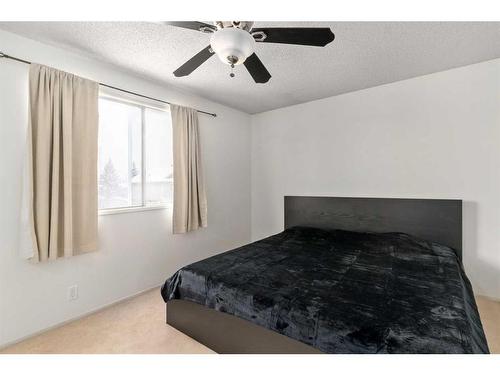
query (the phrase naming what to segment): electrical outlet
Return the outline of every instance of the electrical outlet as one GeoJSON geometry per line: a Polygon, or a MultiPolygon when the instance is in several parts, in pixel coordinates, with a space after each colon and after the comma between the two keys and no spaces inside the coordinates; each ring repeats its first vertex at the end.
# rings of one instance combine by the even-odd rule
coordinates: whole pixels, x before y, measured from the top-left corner
{"type": "Polygon", "coordinates": [[[78,285],[73,285],[68,288],[68,296],[67,296],[69,301],[76,300],[78,297],[78,285]]]}

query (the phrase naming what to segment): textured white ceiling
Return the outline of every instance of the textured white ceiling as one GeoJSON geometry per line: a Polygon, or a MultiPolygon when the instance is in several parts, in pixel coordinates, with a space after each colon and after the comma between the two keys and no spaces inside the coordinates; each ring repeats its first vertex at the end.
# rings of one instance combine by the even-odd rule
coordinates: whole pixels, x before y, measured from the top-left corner
{"type": "Polygon", "coordinates": [[[272,75],[271,80],[266,84],[255,84],[243,66],[237,67],[235,78],[229,78],[229,68],[214,56],[188,77],[177,78],[171,73],[192,56],[209,44],[209,35],[190,30],[152,23],[124,22],[0,22],[0,28],[37,40],[68,49],[111,63],[148,78],[157,80],[183,89],[249,113],[255,113],[366,88],[500,57],[500,22],[491,23],[367,22],[256,22],[255,27],[274,26],[330,26],[337,37],[335,41],[324,48],[261,43],[257,45],[257,53],[272,75]]]}

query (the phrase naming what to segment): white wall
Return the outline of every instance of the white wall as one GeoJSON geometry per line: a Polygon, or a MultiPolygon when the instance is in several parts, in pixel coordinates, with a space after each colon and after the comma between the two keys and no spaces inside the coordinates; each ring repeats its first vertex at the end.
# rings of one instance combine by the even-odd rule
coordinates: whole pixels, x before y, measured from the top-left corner
{"type": "Polygon", "coordinates": [[[469,66],[259,114],[252,117],[252,236],[254,240],[281,231],[283,227],[283,195],[291,195],[433,198],[452,198],[464,200],[464,261],[466,270],[477,293],[500,299],[500,59],[469,66]]]}
{"type": "Polygon", "coordinates": [[[22,162],[27,122],[27,88],[28,66],[14,61],[0,59],[0,301],[0,346],[159,284],[181,266],[246,243],[250,240],[250,116],[221,105],[167,88],[120,71],[113,67],[8,33],[0,31],[0,49],[6,53],[68,71],[82,76],[181,104],[216,112],[217,118],[200,115],[200,126],[209,208],[209,227],[191,234],[172,236],[171,231],[170,211],[160,210],[104,216],[99,217],[99,236],[100,248],[98,252],[42,264],[32,264],[18,258],[18,229],[22,162]],[[67,287],[74,284],[79,285],[79,300],[68,302],[66,297],[67,287]]]}

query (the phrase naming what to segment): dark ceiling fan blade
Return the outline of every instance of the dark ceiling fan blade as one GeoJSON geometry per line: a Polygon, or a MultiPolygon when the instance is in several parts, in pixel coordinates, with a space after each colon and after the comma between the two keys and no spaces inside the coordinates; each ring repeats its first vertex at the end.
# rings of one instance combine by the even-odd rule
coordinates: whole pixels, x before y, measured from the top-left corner
{"type": "Polygon", "coordinates": [[[250,74],[253,78],[256,83],[264,83],[268,82],[271,77],[271,75],[265,67],[261,61],[255,53],[254,53],[244,61],[244,64],[250,74]]]}
{"type": "Polygon", "coordinates": [[[191,73],[211,57],[214,53],[209,45],[202,50],[176,70],[172,73],[177,77],[187,76],[191,73]]]}
{"type": "Polygon", "coordinates": [[[217,31],[217,27],[213,25],[197,21],[165,21],[167,22],[162,22],[163,24],[189,29],[197,31],[201,31],[204,32],[204,30],[208,30],[217,31]]]}
{"type": "Polygon", "coordinates": [[[335,37],[330,28],[255,28],[251,30],[252,34],[256,32],[263,32],[266,36],[264,40],[260,40],[257,36],[256,42],[290,44],[316,46],[323,47],[333,41],[335,37]]]}

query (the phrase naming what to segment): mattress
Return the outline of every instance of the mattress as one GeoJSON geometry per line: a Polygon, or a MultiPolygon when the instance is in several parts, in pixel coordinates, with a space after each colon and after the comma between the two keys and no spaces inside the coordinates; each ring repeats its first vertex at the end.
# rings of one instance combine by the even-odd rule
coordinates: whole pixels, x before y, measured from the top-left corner
{"type": "Polygon", "coordinates": [[[161,292],[165,302],[174,299],[187,300],[246,320],[314,347],[325,353],[489,353],[470,283],[459,260],[452,248],[422,240],[403,233],[362,233],[301,227],[293,227],[278,234],[192,264],[182,268],[166,281],[161,292]]]}

